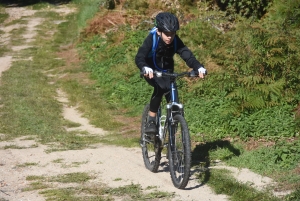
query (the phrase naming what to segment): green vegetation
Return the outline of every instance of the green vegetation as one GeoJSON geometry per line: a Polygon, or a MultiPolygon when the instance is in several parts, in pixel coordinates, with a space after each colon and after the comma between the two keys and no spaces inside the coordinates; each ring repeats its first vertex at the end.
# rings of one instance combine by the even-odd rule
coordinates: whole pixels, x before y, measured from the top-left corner
{"type": "Polygon", "coordinates": [[[26,179],[28,181],[38,180],[42,180],[46,178],[42,176],[38,176],[30,175],[32,176],[27,176],[26,179]]]}
{"type": "MultiPolygon", "coordinates": [[[[0,94],[1,98],[0,103],[4,107],[1,107],[1,118],[0,127],[1,133],[7,134],[1,140],[7,140],[21,136],[37,136],[42,143],[57,142],[49,151],[53,151],[71,149],[81,149],[94,143],[100,142],[99,136],[79,135],[73,132],[66,132],[65,127],[74,127],[79,126],[63,119],[62,114],[62,106],[56,99],[56,89],[60,87],[52,73],[60,73],[60,67],[65,65],[64,61],[57,58],[56,54],[60,50],[61,46],[71,43],[73,43],[79,33],[73,30],[76,25],[76,14],[72,14],[65,17],[66,21],[58,25],[54,22],[63,18],[51,11],[37,11],[35,15],[44,17],[49,19],[37,27],[37,35],[34,42],[28,45],[35,46],[20,51],[18,54],[18,60],[13,62],[9,71],[2,73],[1,79],[0,94]],[[56,33],[49,32],[49,27],[53,30],[58,28],[60,31],[56,33]],[[70,40],[66,40],[66,35],[70,36],[70,40]],[[48,84],[53,81],[55,84],[48,84]]],[[[22,41],[19,30],[14,30],[13,34],[17,34],[18,37],[13,38],[22,41]]],[[[25,44],[20,42],[18,45],[25,44]]],[[[25,32],[23,27],[21,31],[25,32]]],[[[11,146],[7,148],[15,148],[11,146]]]]}
{"type": "MultiPolygon", "coordinates": [[[[6,55],[4,54],[9,51],[10,51],[10,49],[6,47],[1,46],[0,49],[0,55],[1,57],[6,55]]],[[[1,35],[1,30],[0,33],[1,35]]]]}
{"type": "MultiPolygon", "coordinates": [[[[218,157],[233,165],[247,167],[255,171],[272,177],[278,181],[290,183],[294,186],[300,186],[299,177],[296,172],[300,162],[299,148],[300,144],[299,135],[300,126],[299,121],[299,72],[299,23],[298,18],[300,1],[287,1],[276,0],[272,1],[255,1],[250,4],[246,1],[242,1],[238,4],[233,1],[221,1],[220,9],[225,12],[213,10],[202,12],[199,18],[195,18],[181,28],[178,33],[188,47],[192,49],[198,59],[204,63],[210,73],[205,80],[179,81],[181,100],[185,105],[185,112],[193,140],[196,144],[201,143],[213,145],[203,147],[206,156],[197,157],[199,151],[197,145],[193,152],[194,160],[208,162],[214,157],[218,157]],[[265,142],[272,145],[268,148],[262,143],[250,152],[246,150],[247,143],[253,140],[265,142]],[[234,145],[227,146],[227,142],[218,139],[233,139],[234,145]],[[231,149],[238,144],[238,148],[231,149]]],[[[140,77],[134,61],[137,50],[146,36],[148,31],[153,25],[142,23],[150,19],[146,16],[142,16],[148,11],[140,8],[133,13],[128,5],[128,13],[141,20],[136,24],[121,24],[113,31],[100,34],[82,34],[81,42],[78,46],[86,62],[87,69],[97,81],[97,87],[102,88],[101,93],[111,108],[126,108],[125,115],[139,116],[143,106],[147,102],[152,90],[140,77]]],[[[184,12],[198,14],[194,7],[189,7],[190,2],[184,2],[184,12]]],[[[178,71],[186,69],[185,64],[176,57],[178,71]]],[[[95,19],[100,21],[107,13],[101,12],[95,19]]],[[[136,1],[136,5],[143,5],[143,1],[136,1]]],[[[151,8],[150,4],[144,7],[151,8]]]]}
{"type": "Polygon", "coordinates": [[[0,22],[1,24],[7,19],[9,15],[8,14],[4,12],[4,8],[2,6],[0,9],[0,22]]]}
{"type": "MultiPolygon", "coordinates": [[[[79,108],[89,119],[92,124],[98,127],[102,128],[106,130],[111,130],[123,124],[118,122],[111,118],[111,114],[117,114],[117,111],[114,111],[112,107],[103,100],[102,96],[100,96],[99,91],[101,91],[98,86],[90,85],[84,84],[86,85],[79,84],[77,80],[68,80],[68,82],[64,81],[59,81],[64,89],[69,95],[69,99],[71,103],[75,104],[79,102],[84,101],[85,105],[79,108]],[[111,111],[107,110],[111,108],[111,111]]],[[[74,124],[73,127],[77,127],[74,124]]],[[[68,125],[71,126],[71,124],[68,125]]]]}
{"type": "Polygon", "coordinates": [[[234,0],[220,0],[216,2],[219,4],[217,5],[229,15],[234,15],[238,14],[242,16],[258,18],[261,18],[267,11],[268,6],[270,6],[272,2],[273,1],[267,0],[255,0],[251,1],[243,0],[238,1],[238,2],[234,0]]]}
{"type": "Polygon", "coordinates": [[[80,9],[77,16],[76,26],[78,27],[78,30],[80,30],[86,27],[89,20],[90,19],[99,11],[99,5],[103,4],[104,2],[104,0],[94,1],[96,0],[88,0],[84,1],[80,0],[73,0],[73,1],[79,8],[80,9]]]}
{"type": "Polygon", "coordinates": [[[235,201],[241,201],[239,200],[248,201],[257,200],[272,201],[276,201],[283,200],[274,196],[269,192],[261,192],[249,186],[249,185],[237,182],[231,175],[230,177],[230,171],[226,170],[221,170],[215,169],[210,171],[203,174],[199,174],[199,178],[203,183],[207,183],[208,185],[213,187],[214,191],[218,194],[222,193],[230,196],[230,200],[235,201]]]}
{"type": "MultiPolygon", "coordinates": [[[[272,52],[279,48],[284,44],[288,47],[292,46],[287,40],[279,36],[270,39],[263,35],[263,26],[256,23],[252,23],[245,20],[237,24],[235,29],[225,34],[221,34],[209,24],[200,20],[195,20],[183,27],[179,34],[197,55],[201,55],[200,60],[214,59],[215,63],[219,64],[220,71],[212,71],[206,82],[198,82],[183,89],[182,93],[186,102],[188,119],[198,125],[203,125],[202,129],[190,124],[193,133],[203,132],[216,135],[217,138],[237,135],[242,138],[267,136],[286,137],[296,137],[299,129],[293,117],[292,110],[296,108],[298,101],[298,85],[290,82],[293,80],[297,81],[297,58],[293,59],[297,54],[288,49],[284,52],[273,54],[272,52]],[[190,110],[203,104],[203,113],[196,114],[190,110]],[[193,44],[203,44],[204,49],[196,49],[193,44]],[[272,41],[278,42],[278,47],[274,44],[267,45],[272,41]],[[190,33],[195,33],[194,37],[190,38],[190,33]],[[269,57],[267,61],[262,60],[269,57]],[[205,111],[214,111],[209,113],[205,111]],[[202,130],[206,128],[211,130],[202,130]]],[[[123,25],[117,32],[111,32],[104,38],[100,36],[95,36],[79,46],[85,53],[89,68],[92,73],[97,79],[100,87],[105,89],[104,93],[111,105],[117,105],[115,100],[119,100],[123,105],[134,109],[137,115],[140,108],[135,109],[146,102],[149,89],[139,77],[136,72],[134,58],[136,51],[146,34],[144,30],[133,30],[123,25]],[[131,85],[135,86],[135,90],[131,90],[131,85]],[[120,80],[121,75],[124,79],[120,80]]],[[[268,34],[274,31],[271,29],[268,34]]]]}
{"type": "Polygon", "coordinates": [[[138,200],[157,199],[170,198],[173,196],[172,194],[160,191],[155,191],[151,193],[144,194],[140,185],[131,184],[123,187],[115,188],[109,188],[102,185],[95,186],[91,187],[81,187],[79,188],[73,187],[61,189],[48,189],[41,192],[41,194],[45,196],[48,200],[58,200],[56,199],[67,200],[77,201],[84,200],[99,200],[112,201],[119,197],[124,198],[125,197],[130,200],[138,200]]]}
{"type": "Polygon", "coordinates": [[[93,178],[86,173],[84,172],[74,172],[76,173],[71,173],[60,175],[57,176],[51,179],[50,180],[50,181],[64,183],[80,183],[85,182],[93,178]]]}
{"type": "Polygon", "coordinates": [[[114,197],[125,197],[131,200],[142,200],[164,198],[168,199],[173,197],[173,194],[162,191],[158,191],[155,187],[150,187],[143,189],[140,185],[136,184],[131,184],[116,188],[110,188],[103,184],[91,185],[85,185],[86,182],[94,178],[86,173],[78,172],[72,173],[64,174],[53,177],[34,176],[34,175],[26,177],[26,180],[31,182],[29,187],[23,190],[26,190],[24,191],[41,190],[39,193],[46,197],[46,200],[98,200],[108,200],[106,201],[115,200],[114,197]],[[80,186],[64,188],[51,188],[53,182],[64,183],[73,183],[80,184],[80,186]],[[143,191],[151,189],[153,190],[150,193],[146,193],[143,191]]]}
{"type": "Polygon", "coordinates": [[[33,182],[29,184],[31,185],[30,186],[23,189],[23,191],[30,191],[44,189],[48,188],[50,187],[46,185],[42,182],[33,182]]]}
{"type": "Polygon", "coordinates": [[[20,164],[16,166],[19,167],[25,167],[32,166],[36,166],[39,164],[35,163],[23,163],[25,164],[20,164]]]}

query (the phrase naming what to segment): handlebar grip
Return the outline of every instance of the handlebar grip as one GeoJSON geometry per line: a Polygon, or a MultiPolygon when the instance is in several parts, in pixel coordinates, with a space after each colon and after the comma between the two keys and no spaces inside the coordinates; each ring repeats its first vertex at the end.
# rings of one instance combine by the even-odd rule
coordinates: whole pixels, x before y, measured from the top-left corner
{"type": "Polygon", "coordinates": [[[194,71],[195,70],[193,70],[189,72],[189,77],[196,77],[200,74],[199,73],[194,71]]]}

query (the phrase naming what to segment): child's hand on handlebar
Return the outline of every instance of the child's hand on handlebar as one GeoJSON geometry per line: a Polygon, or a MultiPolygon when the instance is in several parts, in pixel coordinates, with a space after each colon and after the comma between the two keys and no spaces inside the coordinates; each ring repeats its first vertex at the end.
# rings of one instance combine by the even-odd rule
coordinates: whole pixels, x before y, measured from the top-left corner
{"type": "Polygon", "coordinates": [[[203,79],[207,73],[207,71],[204,67],[200,67],[198,70],[199,77],[203,79]]]}
{"type": "Polygon", "coordinates": [[[153,72],[152,68],[147,67],[143,67],[142,72],[143,72],[145,77],[147,77],[151,79],[153,78],[153,72]]]}

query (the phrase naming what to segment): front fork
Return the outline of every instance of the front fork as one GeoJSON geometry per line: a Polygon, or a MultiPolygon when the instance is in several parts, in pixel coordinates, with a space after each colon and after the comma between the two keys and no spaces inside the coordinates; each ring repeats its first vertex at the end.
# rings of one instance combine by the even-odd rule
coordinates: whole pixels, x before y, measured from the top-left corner
{"type": "Polygon", "coordinates": [[[184,115],[183,106],[182,104],[176,103],[170,103],[168,104],[167,105],[167,113],[166,115],[162,115],[161,111],[161,107],[159,108],[158,113],[158,118],[157,127],[159,132],[159,136],[161,143],[161,147],[166,146],[164,142],[166,139],[167,130],[168,128],[169,138],[169,143],[171,143],[171,148],[174,143],[174,136],[171,135],[174,133],[172,129],[175,129],[174,124],[173,116],[177,114],[181,114],[182,116],[184,115]]]}
{"type": "Polygon", "coordinates": [[[161,105],[158,110],[157,115],[157,123],[158,137],[160,141],[160,147],[162,148],[164,147],[164,143],[166,134],[166,128],[165,130],[167,123],[166,115],[163,115],[162,112],[162,105],[161,105]]]}

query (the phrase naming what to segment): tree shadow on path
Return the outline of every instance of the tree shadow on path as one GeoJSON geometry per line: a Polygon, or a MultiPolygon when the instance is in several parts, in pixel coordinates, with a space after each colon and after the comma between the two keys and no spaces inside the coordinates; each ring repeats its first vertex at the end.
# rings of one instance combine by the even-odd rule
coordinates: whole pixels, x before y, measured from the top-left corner
{"type": "Polygon", "coordinates": [[[216,140],[218,141],[207,142],[196,146],[192,153],[192,162],[193,166],[199,167],[194,171],[193,170],[193,174],[204,174],[201,185],[203,185],[209,181],[211,173],[208,167],[210,167],[211,163],[211,158],[210,160],[209,152],[215,150],[222,148],[220,149],[227,149],[231,154],[227,154],[229,155],[222,159],[227,160],[233,157],[234,156],[239,156],[241,153],[241,151],[235,147],[227,140],[216,140]]]}
{"type": "MultiPolygon", "coordinates": [[[[191,169],[190,176],[190,181],[188,182],[192,182],[192,186],[185,188],[185,190],[191,190],[199,188],[204,185],[209,181],[211,174],[210,169],[208,168],[211,164],[209,153],[211,151],[219,149],[226,149],[232,154],[228,154],[228,156],[222,158],[223,160],[227,160],[231,158],[232,157],[241,155],[241,151],[235,147],[227,140],[216,140],[218,141],[207,142],[196,146],[193,151],[192,154],[192,164],[193,168],[191,169]],[[200,183],[199,174],[201,174],[201,181],[200,183]]],[[[170,171],[169,166],[168,159],[167,161],[166,155],[162,155],[162,159],[158,173],[163,172],[168,172],[170,171]]]]}

